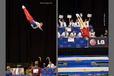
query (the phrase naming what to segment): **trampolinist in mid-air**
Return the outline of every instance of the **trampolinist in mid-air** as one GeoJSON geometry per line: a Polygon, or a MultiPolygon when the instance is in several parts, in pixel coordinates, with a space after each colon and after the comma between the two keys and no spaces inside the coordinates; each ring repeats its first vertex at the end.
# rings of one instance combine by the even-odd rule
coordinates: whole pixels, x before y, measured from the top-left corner
{"type": "Polygon", "coordinates": [[[87,27],[84,23],[82,19],[79,14],[76,14],[76,16],[80,24],[80,31],[82,35],[82,37],[86,37],[89,38],[89,28],[87,28],[87,27]]]}
{"type": "Polygon", "coordinates": [[[22,5],[22,8],[25,14],[27,19],[30,23],[32,28],[35,29],[39,28],[39,29],[43,31],[43,29],[41,28],[43,25],[43,23],[42,22],[38,22],[34,20],[32,16],[30,15],[28,11],[24,5],[22,5]]]}

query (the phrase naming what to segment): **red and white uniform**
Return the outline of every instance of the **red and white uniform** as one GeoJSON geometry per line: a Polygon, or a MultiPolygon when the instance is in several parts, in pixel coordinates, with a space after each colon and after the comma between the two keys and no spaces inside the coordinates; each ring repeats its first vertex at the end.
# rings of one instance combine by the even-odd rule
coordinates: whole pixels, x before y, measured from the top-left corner
{"type": "Polygon", "coordinates": [[[27,19],[30,23],[31,24],[35,27],[37,27],[36,20],[35,22],[32,16],[31,16],[25,6],[22,6],[22,8],[24,12],[24,14],[25,14],[27,19]]]}
{"type": "Polygon", "coordinates": [[[33,67],[31,71],[32,75],[33,76],[40,76],[41,72],[41,68],[36,66],[37,67],[33,67]]]}
{"type": "Polygon", "coordinates": [[[83,30],[81,31],[82,37],[89,37],[89,28],[87,29],[88,28],[84,28],[80,30],[83,30]]]}
{"type": "Polygon", "coordinates": [[[25,14],[28,21],[31,22],[33,20],[34,20],[32,16],[29,14],[28,10],[24,7],[23,6],[23,10],[25,14]]]}

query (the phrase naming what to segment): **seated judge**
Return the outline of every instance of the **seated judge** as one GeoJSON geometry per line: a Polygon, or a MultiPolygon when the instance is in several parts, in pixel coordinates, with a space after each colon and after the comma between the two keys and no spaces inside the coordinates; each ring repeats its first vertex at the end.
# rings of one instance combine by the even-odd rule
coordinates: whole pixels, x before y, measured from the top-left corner
{"type": "Polygon", "coordinates": [[[66,29],[65,30],[62,34],[61,37],[67,38],[69,35],[69,34],[66,29]]]}
{"type": "Polygon", "coordinates": [[[74,30],[70,33],[70,37],[75,38],[76,36],[76,32],[74,30]]]}
{"type": "Polygon", "coordinates": [[[90,33],[89,31],[90,37],[95,37],[95,33],[93,29],[91,29],[90,33]]]}
{"type": "Polygon", "coordinates": [[[59,32],[58,33],[58,38],[60,38],[60,36],[61,36],[59,32]]]}
{"type": "Polygon", "coordinates": [[[77,36],[78,37],[82,37],[82,35],[80,31],[77,36]]]}

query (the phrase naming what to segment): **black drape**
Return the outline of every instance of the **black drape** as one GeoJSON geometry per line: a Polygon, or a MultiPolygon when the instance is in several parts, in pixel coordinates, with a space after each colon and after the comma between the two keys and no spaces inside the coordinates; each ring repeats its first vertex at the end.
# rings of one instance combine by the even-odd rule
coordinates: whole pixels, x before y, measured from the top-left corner
{"type": "Polygon", "coordinates": [[[12,63],[17,62],[15,63],[22,62],[29,62],[37,60],[39,56],[44,58],[47,57],[51,57],[54,63],[56,60],[56,11],[55,0],[7,0],[6,3],[7,7],[6,5],[6,49],[7,55],[6,53],[7,58],[7,62],[12,63]],[[29,22],[28,22],[22,9],[22,5],[25,5],[27,9],[34,19],[34,20],[43,22],[43,30],[45,31],[38,30],[40,29],[33,30],[31,27],[29,22]],[[40,4],[40,2],[51,2],[54,4],[48,4],[50,5],[44,4],[40,4]]]}

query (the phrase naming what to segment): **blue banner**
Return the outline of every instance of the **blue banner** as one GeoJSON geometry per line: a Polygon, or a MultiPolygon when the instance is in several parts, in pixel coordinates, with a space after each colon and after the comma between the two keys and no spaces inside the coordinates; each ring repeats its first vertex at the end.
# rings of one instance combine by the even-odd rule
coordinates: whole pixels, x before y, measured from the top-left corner
{"type": "Polygon", "coordinates": [[[58,46],[59,48],[68,47],[87,47],[87,40],[84,38],[79,38],[79,37],[72,39],[72,40],[71,42],[69,38],[58,38],[58,46]]]}

